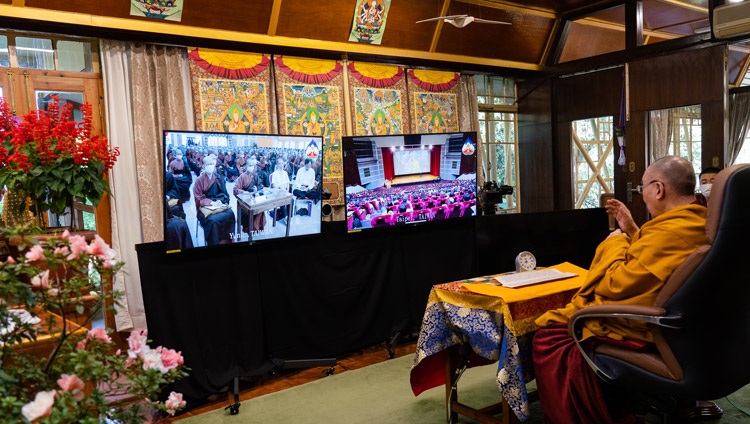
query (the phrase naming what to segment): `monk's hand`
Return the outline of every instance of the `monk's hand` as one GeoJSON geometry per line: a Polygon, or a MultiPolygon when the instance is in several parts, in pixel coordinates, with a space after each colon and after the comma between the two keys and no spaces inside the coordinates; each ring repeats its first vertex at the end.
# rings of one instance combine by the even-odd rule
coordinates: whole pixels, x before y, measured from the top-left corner
{"type": "Polygon", "coordinates": [[[617,222],[620,229],[625,233],[632,236],[639,228],[635,223],[630,210],[620,201],[616,199],[611,199],[606,201],[605,208],[609,215],[614,217],[617,222]]]}

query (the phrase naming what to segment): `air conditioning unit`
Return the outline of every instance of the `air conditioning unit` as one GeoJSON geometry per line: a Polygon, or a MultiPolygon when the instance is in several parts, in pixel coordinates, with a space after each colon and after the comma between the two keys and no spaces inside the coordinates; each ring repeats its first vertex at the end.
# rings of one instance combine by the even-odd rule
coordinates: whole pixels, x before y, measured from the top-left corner
{"type": "Polygon", "coordinates": [[[746,34],[750,34],[750,0],[737,3],[731,3],[715,7],[713,11],[713,18],[712,27],[714,37],[720,39],[730,38],[746,34]]]}

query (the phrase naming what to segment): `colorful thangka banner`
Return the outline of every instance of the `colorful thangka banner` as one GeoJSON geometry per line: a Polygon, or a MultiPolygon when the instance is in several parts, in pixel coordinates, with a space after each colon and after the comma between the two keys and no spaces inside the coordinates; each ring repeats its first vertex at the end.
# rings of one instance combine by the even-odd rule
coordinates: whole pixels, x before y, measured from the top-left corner
{"type": "Polygon", "coordinates": [[[284,56],[275,56],[274,61],[276,68],[275,76],[277,92],[280,97],[279,116],[279,128],[282,133],[296,135],[322,135],[324,140],[323,153],[323,179],[340,178],[343,174],[343,161],[341,145],[343,118],[343,78],[341,74],[342,66],[338,61],[299,58],[284,56]]]}
{"type": "Polygon", "coordinates": [[[458,106],[456,88],[460,75],[455,72],[451,72],[420,70],[408,70],[410,89],[412,94],[411,104],[413,112],[414,128],[414,133],[443,133],[459,131],[458,106]]]}
{"type": "Polygon", "coordinates": [[[131,0],[130,16],[136,16],[180,22],[183,9],[183,4],[185,0],[131,0]]]}
{"type": "Polygon", "coordinates": [[[361,62],[349,62],[348,67],[352,103],[353,129],[355,135],[379,135],[400,134],[404,133],[405,124],[408,120],[407,110],[404,106],[406,99],[406,84],[403,68],[391,65],[384,65],[361,62]]]}
{"type": "Polygon", "coordinates": [[[390,7],[391,0],[358,0],[354,13],[352,27],[348,41],[380,45],[386,25],[387,18],[390,7]]]}
{"type": "Polygon", "coordinates": [[[194,97],[194,109],[196,113],[196,127],[204,131],[265,134],[272,132],[269,89],[270,85],[269,58],[262,54],[222,51],[206,49],[194,49],[189,51],[191,80],[194,97]]]}

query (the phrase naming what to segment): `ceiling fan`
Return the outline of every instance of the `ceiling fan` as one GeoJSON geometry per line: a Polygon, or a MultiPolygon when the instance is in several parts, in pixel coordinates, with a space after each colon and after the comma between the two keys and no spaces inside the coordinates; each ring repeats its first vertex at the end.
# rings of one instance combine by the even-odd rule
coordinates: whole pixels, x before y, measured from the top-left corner
{"type": "Polygon", "coordinates": [[[468,25],[473,22],[481,23],[511,25],[509,22],[497,21],[483,19],[463,14],[465,15],[456,15],[442,16],[421,20],[415,23],[420,23],[443,20],[443,21],[452,25],[458,28],[462,28],[468,25]]]}

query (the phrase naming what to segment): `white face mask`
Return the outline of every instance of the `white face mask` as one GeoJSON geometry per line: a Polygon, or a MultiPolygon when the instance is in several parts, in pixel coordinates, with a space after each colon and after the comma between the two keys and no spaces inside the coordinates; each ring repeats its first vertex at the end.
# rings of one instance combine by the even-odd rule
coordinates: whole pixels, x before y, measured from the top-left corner
{"type": "Polygon", "coordinates": [[[176,155],[177,160],[178,159],[182,159],[183,156],[181,154],[177,154],[179,155],[176,155]]]}
{"type": "Polygon", "coordinates": [[[708,199],[710,195],[712,187],[712,184],[702,184],[698,187],[700,188],[700,192],[708,199]]]}
{"type": "Polygon", "coordinates": [[[214,173],[215,169],[215,164],[210,164],[212,165],[206,165],[204,169],[207,174],[211,175],[214,173]]]}

